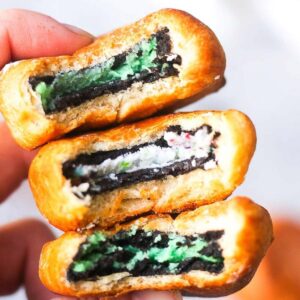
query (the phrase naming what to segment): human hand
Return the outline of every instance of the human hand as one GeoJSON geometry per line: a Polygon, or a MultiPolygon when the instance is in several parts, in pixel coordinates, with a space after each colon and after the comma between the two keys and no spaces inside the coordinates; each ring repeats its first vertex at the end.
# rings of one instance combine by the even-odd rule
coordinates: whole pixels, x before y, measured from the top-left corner
{"type": "MultiPolygon", "coordinates": [[[[0,12],[0,69],[6,64],[12,61],[43,56],[51,56],[63,54],[71,54],[77,49],[90,43],[94,39],[91,35],[72,26],[61,24],[47,16],[29,11],[21,10],[4,10],[0,12]]],[[[0,154],[0,165],[1,169],[0,178],[0,202],[4,200],[22,181],[27,175],[28,166],[34,154],[23,150],[16,145],[4,123],[0,123],[0,137],[1,141],[0,154]]]]}
{"type": "Polygon", "coordinates": [[[253,299],[258,300],[270,299],[275,300],[280,300],[285,299],[292,300],[296,300],[300,299],[299,273],[300,267],[300,260],[299,256],[300,246],[300,223],[296,222],[291,219],[277,219],[273,219],[274,234],[275,238],[265,257],[259,267],[253,279],[249,285],[234,295],[233,300],[249,300],[253,299]]]}
{"type": "MultiPolygon", "coordinates": [[[[17,60],[37,57],[70,54],[93,41],[93,36],[71,25],[62,24],[47,16],[30,11],[13,9],[0,11],[0,69],[7,63],[17,60]]],[[[39,257],[42,245],[54,237],[48,227],[39,221],[33,219],[20,221],[0,227],[0,296],[13,293],[22,285],[24,285],[28,299],[33,300],[55,300],[66,300],[75,298],[60,297],[53,294],[44,288],[40,282],[37,274],[39,257]]],[[[29,165],[36,152],[28,152],[18,147],[12,138],[6,125],[0,121],[0,203],[4,201],[19,185],[27,176],[29,165]]],[[[163,292],[146,291],[137,292],[115,298],[115,300],[150,300],[154,299],[167,300],[177,300],[182,299],[179,293],[173,292],[163,292]]]]}

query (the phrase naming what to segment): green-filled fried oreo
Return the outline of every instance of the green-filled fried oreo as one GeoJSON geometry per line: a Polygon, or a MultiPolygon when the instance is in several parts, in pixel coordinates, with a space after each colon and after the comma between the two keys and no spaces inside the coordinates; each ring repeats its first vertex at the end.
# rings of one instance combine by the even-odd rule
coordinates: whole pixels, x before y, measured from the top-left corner
{"type": "Polygon", "coordinates": [[[105,276],[122,272],[127,272],[133,276],[148,276],[168,274],[176,274],[188,272],[192,270],[204,270],[213,273],[219,273],[224,266],[223,262],[222,251],[218,242],[224,233],[223,231],[209,231],[204,234],[182,235],[174,232],[146,231],[134,227],[127,231],[123,230],[112,236],[108,236],[98,230],[89,236],[85,242],[81,245],[71,265],[68,270],[68,277],[69,281],[92,280],[100,276],[105,276]]]}

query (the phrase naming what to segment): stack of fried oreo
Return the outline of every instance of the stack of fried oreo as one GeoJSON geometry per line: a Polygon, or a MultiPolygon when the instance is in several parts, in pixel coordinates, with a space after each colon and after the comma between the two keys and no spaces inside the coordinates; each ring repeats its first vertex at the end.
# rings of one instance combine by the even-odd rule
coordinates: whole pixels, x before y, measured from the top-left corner
{"type": "Polygon", "coordinates": [[[243,180],[256,146],[256,136],[254,126],[247,116],[237,110],[219,111],[201,111],[164,115],[135,123],[131,121],[147,117],[168,107],[177,107],[187,103],[196,95],[201,96],[217,90],[224,82],[225,56],[217,38],[209,28],[187,13],[170,8],[152,14],[137,22],[100,37],[91,45],[78,51],[72,56],[33,59],[11,64],[3,69],[0,78],[0,108],[17,142],[28,150],[44,145],[39,151],[30,168],[29,178],[32,191],[41,213],[56,227],[66,232],[63,236],[43,247],[40,263],[40,278],[49,289],[60,294],[75,296],[112,296],[143,289],[179,289],[204,296],[219,296],[231,293],[244,286],[251,278],[272,240],[272,223],[266,210],[245,197],[237,197],[223,202],[243,180]],[[78,136],[51,141],[74,131],[78,136]],[[103,131],[82,134],[95,128],[103,131]],[[120,124],[115,128],[102,128],[120,124]]]}

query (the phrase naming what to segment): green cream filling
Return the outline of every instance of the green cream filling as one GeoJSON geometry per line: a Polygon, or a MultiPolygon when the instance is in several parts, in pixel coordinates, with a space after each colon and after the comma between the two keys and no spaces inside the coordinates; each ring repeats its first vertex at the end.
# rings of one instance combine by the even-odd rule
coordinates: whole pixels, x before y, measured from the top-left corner
{"type": "Polygon", "coordinates": [[[115,59],[114,57],[101,64],[93,66],[93,67],[80,70],[73,70],[71,71],[58,73],[55,77],[52,83],[48,84],[42,81],[35,87],[35,91],[40,95],[44,110],[55,110],[55,104],[52,100],[57,97],[81,91],[82,90],[93,87],[113,81],[120,80],[125,80],[129,78],[129,76],[136,76],[143,71],[158,66],[154,61],[157,56],[157,43],[156,36],[148,40],[144,40],[138,44],[129,52],[124,62],[115,67],[113,66],[115,59]]]}
{"type": "Polygon", "coordinates": [[[139,249],[135,247],[129,246],[124,247],[124,249],[134,254],[134,257],[127,263],[123,263],[115,262],[113,266],[117,269],[121,268],[125,268],[129,270],[133,270],[136,264],[144,259],[148,259],[152,262],[164,263],[165,262],[169,263],[169,271],[176,271],[176,268],[180,263],[188,258],[200,258],[205,261],[214,262],[218,262],[217,258],[205,256],[198,253],[200,251],[208,244],[204,241],[199,239],[193,242],[191,246],[178,246],[177,243],[182,242],[184,238],[177,236],[171,237],[167,248],[161,248],[153,247],[148,250],[144,252],[139,249]]]}
{"type": "MultiPolygon", "coordinates": [[[[111,239],[100,232],[95,232],[87,239],[87,243],[83,244],[81,249],[83,258],[74,261],[72,265],[72,270],[75,272],[87,272],[95,267],[96,263],[118,250],[124,250],[133,254],[133,255],[128,261],[124,262],[114,261],[113,268],[117,271],[121,269],[130,271],[134,269],[139,262],[148,259],[152,263],[167,263],[170,273],[176,273],[178,265],[185,260],[189,258],[197,258],[200,260],[211,263],[218,263],[222,261],[222,257],[216,257],[204,255],[198,252],[208,245],[208,242],[199,237],[195,240],[191,242],[189,246],[184,245],[186,238],[175,233],[168,234],[168,246],[163,248],[155,247],[151,247],[145,251],[130,245],[128,245],[121,247],[110,243],[109,247],[106,247],[104,252],[101,253],[97,252],[102,243],[111,239]]],[[[130,236],[134,236],[136,229],[134,228],[127,233],[128,239],[128,243],[130,243],[130,236]]],[[[157,235],[154,242],[157,243],[162,239],[161,235],[157,235]]],[[[147,232],[147,236],[151,236],[152,232],[147,232]]]]}

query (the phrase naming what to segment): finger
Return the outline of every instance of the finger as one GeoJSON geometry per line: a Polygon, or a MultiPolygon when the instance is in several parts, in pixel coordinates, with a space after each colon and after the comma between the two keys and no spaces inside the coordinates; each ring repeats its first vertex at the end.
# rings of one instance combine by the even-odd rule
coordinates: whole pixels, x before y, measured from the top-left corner
{"type": "Polygon", "coordinates": [[[41,283],[38,276],[38,265],[40,252],[43,245],[54,238],[52,233],[47,226],[39,221],[31,219],[27,219],[9,224],[0,228],[0,295],[10,294],[17,290],[21,285],[25,285],[25,288],[28,299],[35,300],[48,300],[53,298],[56,296],[48,291],[41,283]]]}
{"type": "Polygon", "coordinates": [[[85,299],[86,298],[79,299],[82,300],[132,300],[132,298],[131,294],[125,294],[127,295],[123,295],[115,297],[103,297],[97,298],[85,299]]]}
{"type": "Polygon", "coordinates": [[[275,237],[274,241],[263,260],[250,284],[236,294],[235,293],[236,299],[245,300],[258,299],[256,300],[267,299],[277,300],[286,299],[300,299],[299,273],[300,267],[299,248],[300,250],[300,224],[295,223],[291,220],[286,220],[273,220],[274,235],[275,237]],[[285,255],[283,260],[283,249],[288,249],[288,255],[285,255]]]}
{"type": "Polygon", "coordinates": [[[76,50],[92,42],[93,38],[90,34],[73,26],[62,24],[50,17],[42,14],[26,10],[16,9],[0,10],[0,69],[5,64],[12,60],[15,60],[45,56],[53,56],[72,53],[76,50]]]}
{"type": "MultiPolygon", "coordinates": [[[[163,300],[182,300],[182,297],[180,293],[176,291],[169,292],[167,291],[143,291],[139,292],[136,292],[116,297],[103,297],[99,298],[93,297],[84,297],[78,299],[80,300],[158,300],[156,299],[163,300]]],[[[75,299],[73,298],[61,297],[58,297],[51,300],[64,300],[75,299]]]]}
{"type": "Polygon", "coordinates": [[[68,297],[56,297],[54,298],[50,299],[52,300],[78,300],[78,298],[68,297]]]}
{"type": "MultiPolygon", "coordinates": [[[[88,33],[69,25],[64,25],[47,16],[29,11],[12,9],[10,10],[0,11],[0,68],[12,59],[20,59],[32,57],[57,55],[60,54],[69,54],[73,52],[77,49],[91,42],[93,39],[88,33]]],[[[0,183],[0,203],[18,186],[27,175],[29,164],[36,152],[26,152],[16,145],[4,124],[0,123],[0,183]]]]}
{"type": "Polygon", "coordinates": [[[132,293],[132,300],[158,300],[156,299],[163,300],[182,300],[182,297],[180,293],[176,291],[139,291],[141,292],[136,292],[132,293]]]}
{"type": "Polygon", "coordinates": [[[36,151],[29,152],[24,150],[17,146],[10,133],[6,125],[2,122],[0,122],[0,171],[0,203],[5,200],[5,199],[13,190],[17,188],[20,184],[27,176],[29,165],[36,152],[36,151]]]}

